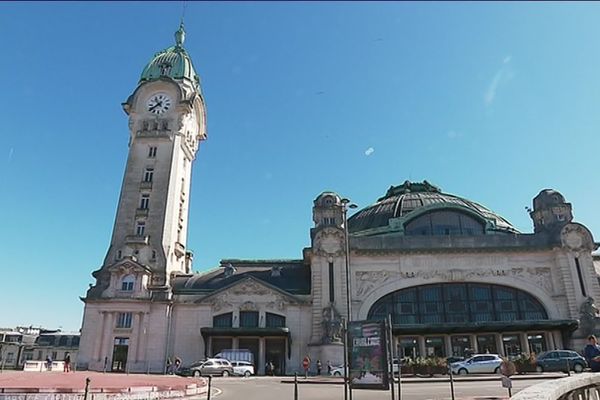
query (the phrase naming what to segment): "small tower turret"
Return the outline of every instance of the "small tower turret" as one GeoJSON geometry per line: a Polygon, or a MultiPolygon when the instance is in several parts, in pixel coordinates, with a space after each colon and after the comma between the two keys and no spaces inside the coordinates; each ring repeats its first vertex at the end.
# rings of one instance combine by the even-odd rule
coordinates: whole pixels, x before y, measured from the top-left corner
{"type": "Polygon", "coordinates": [[[543,189],[533,200],[533,210],[529,213],[534,223],[534,233],[553,231],[561,228],[573,220],[572,209],[571,203],[567,203],[563,195],[557,191],[552,189],[543,189]]]}

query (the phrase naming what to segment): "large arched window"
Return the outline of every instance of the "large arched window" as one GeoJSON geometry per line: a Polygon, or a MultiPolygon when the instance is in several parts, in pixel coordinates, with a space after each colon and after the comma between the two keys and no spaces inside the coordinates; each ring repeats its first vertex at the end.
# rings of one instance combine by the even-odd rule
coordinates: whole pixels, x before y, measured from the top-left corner
{"type": "Polygon", "coordinates": [[[379,320],[387,318],[390,313],[395,324],[422,324],[476,322],[498,321],[533,320],[543,320],[548,319],[546,311],[539,301],[524,291],[499,285],[472,283],[448,283],[442,284],[427,285],[402,289],[380,298],[371,308],[368,315],[369,319],[379,320]]]}
{"type": "Polygon", "coordinates": [[[411,220],[405,225],[405,235],[479,235],[484,234],[484,224],[475,218],[461,212],[445,210],[439,210],[426,213],[411,220]]]}

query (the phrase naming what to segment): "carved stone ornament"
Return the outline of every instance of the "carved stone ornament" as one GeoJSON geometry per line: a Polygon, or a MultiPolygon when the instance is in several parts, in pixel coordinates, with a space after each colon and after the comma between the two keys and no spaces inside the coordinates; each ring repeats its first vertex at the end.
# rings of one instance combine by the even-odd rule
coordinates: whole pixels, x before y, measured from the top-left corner
{"type": "Polygon", "coordinates": [[[231,303],[227,297],[226,293],[221,295],[213,298],[210,303],[211,306],[213,311],[217,312],[223,309],[229,309],[233,307],[232,303],[231,303]]]}
{"type": "Polygon", "coordinates": [[[239,307],[240,311],[257,311],[258,309],[255,303],[250,301],[246,301],[239,307]]]}
{"type": "Polygon", "coordinates": [[[463,269],[402,271],[355,271],[356,293],[357,298],[364,298],[373,291],[379,289],[383,284],[400,279],[405,280],[418,278],[424,280],[436,279],[449,282],[454,282],[475,281],[482,278],[497,277],[510,277],[524,280],[529,283],[533,283],[542,288],[548,293],[552,293],[553,289],[551,274],[551,269],[548,267],[515,267],[511,268],[494,268],[467,270],[463,269]]]}
{"type": "Polygon", "coordinates": [[[562,229],[561,234],[561,241],[563,245],[571,250],[576,251],[587,249],[591,250],[592,246],[591,244],[592,240],[589,235],[586,229],[580,225],[576,224],[568,224],[562,229]]]}
{"type": "Polygon", "coordinates": [[[230,292],[235,295],[260,295],[262,296],[267,294],[272,291],[260,284],[251,280],[247,280],[237,285],[230,289],[230,292]]]}
{"type": "Polygon", "coordinates": [[[596,334],[600,325],[600,317],[598,309],[594,303],[594,299],[592,297],[588,297],[582,304],[580,308],[580,331],[582,336],[587,336],[592,334],[596,334]]]}
{"type": "Polygon", "coordinates": [[[324,344],[335,343],[342,343],[343,334],[343,330],[342,321],[340,313],[336,310],[333,305],[329,307],[325,307],[322,311],[322,315],[323,319],[322,322],[324,335],[323,333],[322,341],[324,344]]]}
{"type": "Polygon", "coordinates": [[[266,308],[274,310],[283,311],[285,310],[287,303],[283,296],[277,295],[276,294],[274,301],[271,301],[265,304],[266,308]]]}
{"type": "Polygon", "coordinates": [[[339,230],[335,229],[326,229],[319,232],[314,241],[314,246],[317,253],[329,255],[341,255],[343,252],[344,241],[344,237],[343,233],[339,230]]]}

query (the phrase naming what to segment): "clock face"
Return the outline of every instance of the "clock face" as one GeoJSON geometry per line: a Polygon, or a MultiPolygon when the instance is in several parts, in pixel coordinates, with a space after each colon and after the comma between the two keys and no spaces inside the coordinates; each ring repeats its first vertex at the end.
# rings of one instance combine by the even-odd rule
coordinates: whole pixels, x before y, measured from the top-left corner
{"type": "Polygon", "coordinates": [[[171,108],[171,100],[168,95],[162,93],[153,94],[149,99],[147,103],[147,110],[152,113],[158,115],[163,114],[171,108]]]}

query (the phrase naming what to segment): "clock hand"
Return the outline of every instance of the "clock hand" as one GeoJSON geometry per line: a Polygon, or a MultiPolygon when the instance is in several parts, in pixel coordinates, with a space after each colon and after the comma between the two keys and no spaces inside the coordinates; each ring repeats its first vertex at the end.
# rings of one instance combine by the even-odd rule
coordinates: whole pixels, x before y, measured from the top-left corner
{"type": "Polygon", "coordinates": [[[158,103],[153,106],[149,108],[149,111],[152,111],[162,104],[160,101],[159,103],[158,103]]]}

